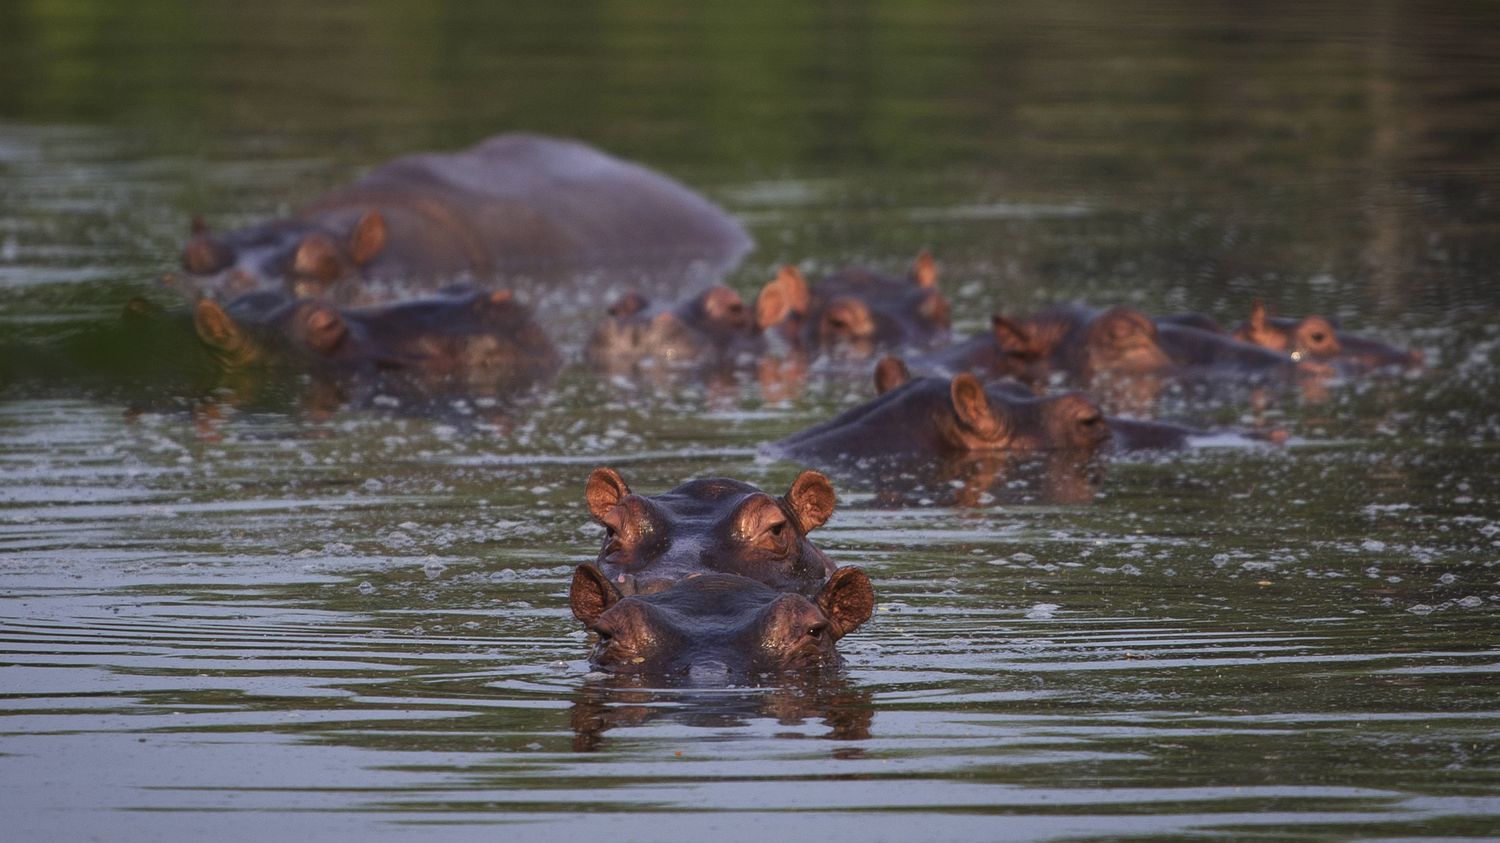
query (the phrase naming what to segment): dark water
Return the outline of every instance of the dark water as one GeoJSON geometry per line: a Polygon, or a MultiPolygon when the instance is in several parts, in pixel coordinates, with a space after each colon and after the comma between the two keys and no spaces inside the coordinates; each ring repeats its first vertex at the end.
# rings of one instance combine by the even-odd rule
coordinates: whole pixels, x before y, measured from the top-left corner
{"type": "MultiPolygon", "coordinates": [[[[375,839],[380,837],[895,840],[1221,837],[1231,839],[1487,838],[1500,835],[1500,299],[1500,14],[1492,3],[550,4],[123,4],[79,1],[0,5],[0,333],[7,351],[0,417],[0,804],[8,839],[375,839]],[[924,245],[938,254],[960,329],[979,330],[991,313],[1069,297],[1239,318],[1255,295],[1425,350],[1428,372],[1183,411],[1196,423],[1281,425],[1294,435],[1287,448],[1222,447],[1112,464],[1093,503],[1055,503],[1037,480],[891,500],[847,481],[821,546],[871,573],[881,603],[875,620],[841,644],[849,665],[839,677],[766,687],[658,691],[586,676],[586,639],[564,607],[568,572],[598,549],[580,491],[594,465],[615,464],[637,490],[660,491],[692,476],[727,474],[782,491],[799,466],[756,456],[756,448],[868,395],[865,383],[827,371],[790,399],[753,383],[627,387],[571,366],[549,392],[522,402],[326,411],[294,385],[210,403],[190,347],[133,347],[112,328],[122,303],[169,269],[193,213],[227,227],[271,216],[398,153],[460,146],[509,128],[577,136],[687,180],[745,220],[761,245],[728,281],[748,295],[787,260],[813,272],[857,260],[897,271],[924,245]]],[[[575,351],[596,300],[551,303],[547,325],[575,351]]]]}

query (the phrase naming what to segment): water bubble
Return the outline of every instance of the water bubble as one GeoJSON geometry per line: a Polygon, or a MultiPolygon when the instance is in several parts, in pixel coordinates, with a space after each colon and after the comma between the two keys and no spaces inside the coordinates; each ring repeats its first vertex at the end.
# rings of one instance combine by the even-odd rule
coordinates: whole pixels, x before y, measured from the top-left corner
{"type": "Polygon", "coordinates": [[[368,595],[376,592],[378,588],[368,581],[363,581],[356,587],[360,593],[368,595]]]}

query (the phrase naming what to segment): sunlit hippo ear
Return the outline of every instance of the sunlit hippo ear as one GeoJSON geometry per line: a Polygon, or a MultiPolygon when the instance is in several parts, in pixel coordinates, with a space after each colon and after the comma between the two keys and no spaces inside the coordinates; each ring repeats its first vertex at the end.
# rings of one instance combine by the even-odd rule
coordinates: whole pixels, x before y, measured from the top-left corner
{"type": "Polygon", "coordinates": [[[757,328],[763,331],[781,323],[793,313],[790,299],[783,287],[780,276],[764,285],[755,300],[755,323],[757,328]]]}
{"type": "Polygon", "coordinates": [[[195,331],[202,342],[211,347],[222,350],[231,350],[244,338],[244,332],[216,301],[204,298],[196,303],[193,314],[195,331]]]}
{"type": "Polygon", "coordinates": [[[313,233],[306,236],[298,246],[293,262],[294,274],[320,281],[331,281],[336,280],[343,275],[343,261],[337,246],[327,235],[320,233],[313,233]]]}
{"type": "Polygon", "coordinates": [[[1250,315],[1246,323],[1234,332],[1233,338],[1275,350],[1286,351],[1286,337],[1270,323],[1268,309],[1263,300],[1256,298],[1252,304],[1250,315]]]}
{"type": "Polygon", "coordinates": [[[605,578],[601,572],[592,566],[584,564],[577,567],[571,582],[569,598],[572,611],[575,617],[586,625],[592,626],[601,615],[621,599],[621,595],[617,588],[605,578]]]}
{"type": "Polygon", "coordinates": [[[347,334],[347,326],[342,316],[334,307],[324,304],[316,304],[309,308],[302,318],[303,339],[307,346],[315,352],[326,355],[332,354],[347,334]]]}
{"type": "Polygon", "coordinates": [[[604,523],[605,518],[619,503],[623,498],[631,493],[629,487],[620,475],[611,467],[599,467],[592,472],[586,484],[585,497],[590,513],[595,520],[604,523]]]}
{"type": "Polygon", "coordinates": [[[953,378],[950,384],[950,395],[954,411],[961,423],[979,436],[987,440],[999,439],[1003,432],[1002,421],[996,416],[982,385],[973,374],[963,373],[953,378]]]}
{"type": "Polygon", "coordinates": [[[835,570],[816,595],[815,601],[819,608],[830,621],[831,631],[836,640],[856,630],[872,616],[876,604],[873,588],[866,574],[858,567],[842,567],[835,570]]]}
{"type": "Polygon", "coordinates": [[[836,502],[836,495],[827,477],[816,471],[807,470],[798,475],[784,499],[797,518],[803,534],[810,532],[825,523],[833,512],[836,502]]]}
{"type": "Polygon", "coordinates": [[[911,380],[911,374],[906,364],[899,357],[891,356],[885,356],[876,364],[874,375],[875,383],[878,395],[882,395],[891,390],[906,383],[911,380]]]}
{"type": "Polygon", "coordinates": [[[810,307],[810,293],[809,286],[804,276],[796,266],[788,264],[781,267],[772,283],[779,285],[782,292],[792,313],[801,315],[807,313],[810,307]]]}
{"type": "Polygon", "coordinates": [[[362,215],[350,236],[349,253],[354,263],[359,266],[367,264],[383,251],[387,242],[387,226],[383,215],[377,210],[371,210],[362,215]]]}
{"type": "Polygon", "coordinates": [[[926,250],[922,250],[915,259],[911,269],[911,276],[917,285],[925,289],[935,289],[938,282],[938,270],[934,257],[926,250]]]}

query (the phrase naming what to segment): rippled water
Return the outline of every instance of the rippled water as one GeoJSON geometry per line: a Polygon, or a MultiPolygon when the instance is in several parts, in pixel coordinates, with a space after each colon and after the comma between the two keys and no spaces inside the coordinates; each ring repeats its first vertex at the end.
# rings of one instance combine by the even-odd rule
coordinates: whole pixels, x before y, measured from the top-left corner
{"type": "MultiPolygon", "coordinates": [[[[1082,4],[702,7],[667,3],[495,9],[203,4],[195,9],[46,2],[0,9],[0,796],[8,839],[365,839],[402,836],[653,839],[1484,838],[1500,835],[1500,296],[1493,285],[1500,246],[1500,18],[1489,4],[1276,4],[1210,9],[1082,4]],[[1092,503],[1054,503],[1034,476],[976,490],[943,486],[899,499],[841,477],[839,510],[815,536],[837,561],[866,568],[881,601],[874,621],[840,644],[848,665],[838,676],[750,688],[659,689],[587,676],[587,640],[565,607],[569,572],[598,551],[581,488],[594,465],[616,465],[638,491],[660,492],[691,476],[730,475],[780,492],[800,467],[757,455],[759,447],[868,396],[863,379],[829,367],[788,397],[753,381],[629,385],[572,366],[546,391],[519,402],[327,409],[298,384],[215,384],[190,345],[140,345],[115,325],[121,306],[169,268],[193,213],[226,227],[267,217],[386,158],[421,147],[452,148],[509,127],[580,136],[688,180],[748,222],[761,246],[728,281],[748,295],[786,260],[813,271],[859,260],[897,271],[923,245],[937,252],[961,333],[1057,298],[1206,311],[1232,323],[1255,295],[1425,350],[1429,372],[1178,410],[1195,424],[1284,426],[1287,447],[1234,446],[1112,461],[1092,503]]],[[[543,319],[573,351],[605,290],[549,299],[543,319]]]]}

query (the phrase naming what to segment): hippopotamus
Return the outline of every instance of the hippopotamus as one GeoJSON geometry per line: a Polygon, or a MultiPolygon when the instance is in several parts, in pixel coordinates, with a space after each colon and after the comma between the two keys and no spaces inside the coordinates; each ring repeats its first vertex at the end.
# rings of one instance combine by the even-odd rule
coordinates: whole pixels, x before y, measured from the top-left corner
{"type": "Polygon", "coordinates": [[[285,285],[299,296],[326,293],[341,281],[359,279],[424,280],[579,272],[596,268],[700,262],[725,271],[750,249],[753,241],[739,223],[709,201],[670,178],[574,141],[518,133],[495,136],[461,152],[412,154],[375,167],[358,181],[312,200],[291,217],[217,235],[198,222],[182,254],[182,266],[189,277],[171,281],[228,294],[285,285]]]}
{"type": "Polygon", "coordinates": [[[795,286],[798,280],[784,270],[760,291],[753,306],[748,307],[736,291],[717,285],[675,306],[657,306],[638,293],[627,293],[610,307],[585,344],[585,358],[595,367],[617,375],[645,365],[681,369],[706,369],[754,362],[770,349],[766,330],[784,322],[806,291],[795,286]]]}
{"type": "MultiPolygon", "coordinates": [[[[1081,457],[1099,453],[1108,443],[1112,450],[1166,450],[1186,447],[1193,437],[1211,436],[1211,432],[1172,423],[1105,416],[1094,402],[1076,392],[1040,397],[1027,386],[1008,379],[983,383],[967,372],[951,377],[912,377],[900,358],[886,357],[876,366],[877,397],[840,415],[767,446],[770,453],[824,466],[885,460],[894,465],[909,465],[911,458],[927,461],[974,454],[1070,452],[1081,457]]],[[[1284,431],[1243,433],[1244,438],[1284,442],[1284,431]]]]}
{"type": "Polygon", "coordinates": [[[1295,318],[1271,316],[1264,302],[1258,299],[1253,303],[1249,320],[1233,329],[1232,337],[1289,357],[1294,360],[1329,364],[1344,374],[1359,374],[1376,370],[1421,368],[1424,361],[1421,351],[1399,348],[1380,341],[1342,331],[1330,320],[1318,315],[1295,318]]]}
{"type": "Polygon", "coordinates": [[[924,251],[917,257],[907,279],[898,279],[864,268],[847,268],[831,274],[809,289],[803,275],[794,266],[783,267],[782,274],[792,309],[778,330],[795,343],[810,351],[823,351],[839,357],[863,359],[882,349],[925,349],[947,342],[951,324],[949,303],[937,288],[938,272],[932,256],[924,251]]]}
{"type": "Polygon", "coordinates": [[[416,385],[431,387],[459,384],[477,388],[522,386],[550,376],[560,366],[561,356],[524,306],[508,291],[485,291],[466,286],[447,288],[436,295],[390,305],[345,310],[318,299],[295,299],[276,291],[258,291],[239,296],[222,306],[207,297],[198,301],[193,314],[198,336],[231,369],[262,363],[280,363],[322,374],[369,377],[393,371],[414,376],[416,385]]]}
{"type": "Polygon", "coordinates": [[[902,451],[930,455],[986,451],[1031,452],[1074,449],[1095,451],[1109,439],[1109,427],[1096,405],[1077,392],[1041,398],[1016,381],[983,383],[967,372],[950,378],[921,377],[903,381],[894,377],[881,380],[885,391],[875,399],[770,445],[772,452],[804,460],[881,457],[902,451]]]}
{"type": "Polygon", "coordinates": [[[594,469],[586,485],[586,502],[593,519],[606,528],[604,544],[594,565],[624,594],[659,592],[692,574],[727,573],[745,576],[780,590],[791,590],[810,596],[834,570],[834,563],[808,540],[807,534],[827,521],[835,508],[835,492],[825,476],[812,470],[800,473],[784,496],[776,498],[747,483],[725,478],[693,479],[663,494],[648,496],[633,494],[621,475],[610,467],[594,469]]]}
{"type": "Polygon", "coordinates": [[[705,573],[680,580],[668,588],[648,594],[622,594],[612,580],[592,565],[578,565],[568,594],[573,615],[598,636],[589,658],[591,665],[603,671],[687,677],[694,680],[720,681],[728,677],[833,667],[840,661],[834,644],[866,622],[874,611],[875,594],[867,576],[857,567],[834,569],[819,589],[810,596],[775,589],[758,580],[736,574],[705,573]]]}

